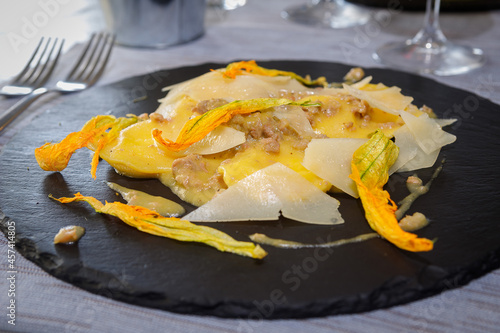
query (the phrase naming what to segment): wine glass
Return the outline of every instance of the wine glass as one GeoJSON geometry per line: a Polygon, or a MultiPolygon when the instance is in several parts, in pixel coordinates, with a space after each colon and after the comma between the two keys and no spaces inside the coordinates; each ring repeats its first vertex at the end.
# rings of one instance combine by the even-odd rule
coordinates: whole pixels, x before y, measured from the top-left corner
{"type": "Polygon", "coordinates": [[[347,3],[343,0],[311,0],[309,3],[290,7],[285,9],[281,14],[283,18],[296,23],[313,26],[317,26],[327,28],[345,28],[365,24],[370,18],[370,11],[363,7],[347,3]]]}
{"type": "Polygon", "coordinates": [[[482,66],[486,62],[482,49],[457,44],[450,42],[445,36],[441,30],[439,23],[440,0],[427,0],[426,9],[423,28],[411,39],[404,42],[393,42],[382,46],[372,55],[375,60],[388,66],[410,71],[421,73],[430,73],[442,76],[461,74],[482,66]]]}

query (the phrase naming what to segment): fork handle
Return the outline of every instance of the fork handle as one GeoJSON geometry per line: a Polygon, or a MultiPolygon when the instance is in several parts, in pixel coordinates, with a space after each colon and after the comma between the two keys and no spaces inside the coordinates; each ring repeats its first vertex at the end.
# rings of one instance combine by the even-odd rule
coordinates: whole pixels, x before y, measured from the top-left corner
{"type": "Polygon", "coordinates": [[[35,101],[42,96],[50,90],[46,88],[38,88],[28,95],[24,97],[16,103],[3,113],[0,117],[0,133],[18,116],[25,110],[35,101]]]}

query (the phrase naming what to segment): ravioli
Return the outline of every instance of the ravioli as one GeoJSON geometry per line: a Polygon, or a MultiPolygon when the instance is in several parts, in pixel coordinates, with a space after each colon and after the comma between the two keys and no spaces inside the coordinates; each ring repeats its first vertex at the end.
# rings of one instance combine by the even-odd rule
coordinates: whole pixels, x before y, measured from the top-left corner
{"type": "Polygon", "coordinates": [[[412,105],[413,98],[403,95],[399,87],[388,87],[381,83],[374,84],[371,77],[330,87],[323,76],[314,80],[294,73],[260,67],[253,61],[242,61],[166,88],[167,93],[156,111],[150,114],[117,118],[111,115],[98,115],[88,121],[80,131],[71,133],[59,143],[47,143],[34,151],[40,168],[49,171],[63,171],[75,150],[85,147],[94,151],[90,174],[95,178],[99,157],[110,164],[121,175],[136,178],[157,178],[182,200],[200,207],[180,218],[162,215],[183,215],[184,208],[169,202],[166,212],[147,201],[165,201],[160,198],[151,199],[144,192],[134,198],[135,191],[129,188],[124,192],[130,196],[128,205],[118,202],[102,204],[98,199],[77,193],[73,197],[53,198],[62,203],[86,201],[99,213],[112,215],[141,231],[182,241],[200,242],[220,250],[260,259],[268,254],[257,244],[237,240],[214,228],[196,225],[190,222],[253,221],[277,220],[280,215],[300,222],[329,226],[344,223],[335,194],[343,192],[361,200],[369,226],[392,244],[409,251],[430,251],[434,245],[431,241],[401,230],[395,212],[397,207],[383,187],[392,173],[429,167],[434,164],[442,147],[455,141],[456,137],[441,128],[454,123],[452,119],[437,120],[429,107],[412,105]]]}
{"type": "MultiPolygon", "coordinates": [[[[95,137],[86,145],[124,176],[139,178],[157,178],[183,200],[196,206],[202,206],[222,192],[268,167],[278,164],[301,176],[322,192],[341,192],[357,197],[357,191],[349,175],[350,158],[356,148],[378,131],[402,144],[399,157],[391,171],[411,170],[433,164],[441,147],[454,141],[454,136],[443,131],[441,127],[449,123],[435,120],[427,114],[428,108],[420,109],[412,103],[413,99],[402,94],[400,88],[371,83],[371,76],[351,85],[345,84],[340,88],[329,88],[324,78],[313,81],[289,72],[264,69],[251,62],[229,64],[228,69],[219,69],[170,87],[155,112],[139,117],[102,143],[95,137]],[[432,131],[433,137],[441,139],[423,143],[427,131],[432,131]],[[319,83],[324,86],[306,86],[319,83]]],[[[44,162],[41,147],[37,154],[40,166],[51,165],[44,162]]]]}
{"type": "MultiPolygon", "coordinates": [[[[331,183],[315,174],[302,165],[305,150],[312,139],[331,138],[368,138],[375,130],[380,129],[389,136],[404,123],[401,118],[370,106],[367,102],[349,94],[345,89],[306,87],[293,78],[281,76],[274,77],[245,73],[234,78],[227,78],[219,71],[213,71],[176,86],[162,100],[157,110],[146,119],[123,130],[117,139],[103,148],[99,155],[121,174],[132,177],[154,177],[173,190],[181,199],[197,206],[203,205],[220,191],[225,189],[257,171],[278,162],[298,173],[324,192],[331,190],[331,183]],[[320,105],[307,107],[291,106],[280,106],[233,117],[223,126],[233,131],[222,135],[213,134],[207,151],[196,150],[194,146],[179,152],[169,151],[157,143],[150,134],[155,129],[159,129],[166,139],[175,140],[186,122],[193,117],[203,114],[213,108],[230,102],[258,98],[286,98],[293,101],[306,100],[320,105]]],[[[368,84],[361,88],[374,89],[375,85],[368,84]]]]}

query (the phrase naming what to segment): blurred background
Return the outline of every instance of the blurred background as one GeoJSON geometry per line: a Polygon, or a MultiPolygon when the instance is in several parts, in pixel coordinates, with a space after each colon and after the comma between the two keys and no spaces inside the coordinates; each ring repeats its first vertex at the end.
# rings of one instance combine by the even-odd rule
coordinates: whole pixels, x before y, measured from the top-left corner
{"type": "Polygon", "coordinates": [[[68,51],[75,43],[85,42],[92,32],[101,30],[105,28],[105,20],[98,0],[78,0],[64,1],[25,0],[21,1],[3,1],[0,5],[0,49],[2,53],[0,63],[0,82],[15,74],[23,67],[42,36],[48,36],[66,38],[64,52],[68,51]]]}
{"type": "MultiPolygon", "coordinates": [[[[0,69],[0,82],[7,80],[21,69],[42,36],[52,36],[66,39],[64,51],[68,51],[74,44],[85,41],[92,32],[107,29],[106,19],[102,4],[109,1],[97,0],[24,0],[22,1],[4,1],[0,3],[0,48],[1,52],[0,69]]],[[[481,15],[481,11],[493,9],[500,7],[500,1],[494,0],[442,0],[442,12],[455,12],[454,16],[448,19],[445,13],[441,18],[441,24],[445,33],[448,38],[470,39],[491,27],[492,23],[488,16],[481,15]],[[457,24],[457,15],[466,18],[457,24]]],[[[231,19],[231,15],[236,14],[233,19],[237,21],[237,11],[253,10],[248,6],[263,1],[269,8],[268,12],[254,12],[254,21],[257,25],[260,20],[264,21],[272,16],[277,20],[281,20],[280,15],[280,8],[273,5],[274,0],[206,0],[205,26],[208,28],[219,25],[218,29],[223,29],[225,20],[231,19]]],[[[418,30],[422,23],[422,12],[425,8],[425,0],[397,0],[397,4],[401,6],[409,14],[403,17],[393,17],[390,27],[386,27],[388,32],[398,34],[403,38],[412,36],[418,30]]],[[[395,0],[351,0],[352,3],[371,6],[374,10],[383,10],[392,4],[395,0]]],[[[294,0],[286,2],[289,6],[304,4],[309,0],[294,0]]],[[[260,35],[261,44],[266,45],[266,35],[260,35]]],[[[321,32],[316,36],[320,36],[325,32],[321,32]]]]}

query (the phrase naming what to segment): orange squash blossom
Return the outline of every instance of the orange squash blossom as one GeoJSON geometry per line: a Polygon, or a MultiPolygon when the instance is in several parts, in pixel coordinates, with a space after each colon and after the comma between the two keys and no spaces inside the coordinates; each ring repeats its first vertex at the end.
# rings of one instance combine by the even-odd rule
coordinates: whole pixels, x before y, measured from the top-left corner
{"type": "Polygon", "coordinates": [[[396,205],[391,199],[388,192],[382,189],[388,179],[388,171],[390,167],[395,161],[398,155],[398,147],[386,136],[381,131],[377,131],[370,139],[370,140],[355,151],[351,165],[352,171],[350,177],[356,184],[363,207],[365,211],[365,216],[371,228],[387,240],[402,249],[414,252],[429,251],[433,249],[433,241],[424,238],[420,238],[416,235],[405,231],[401,229],[396,218],[395,213],[397,209],[396,205]]]}

